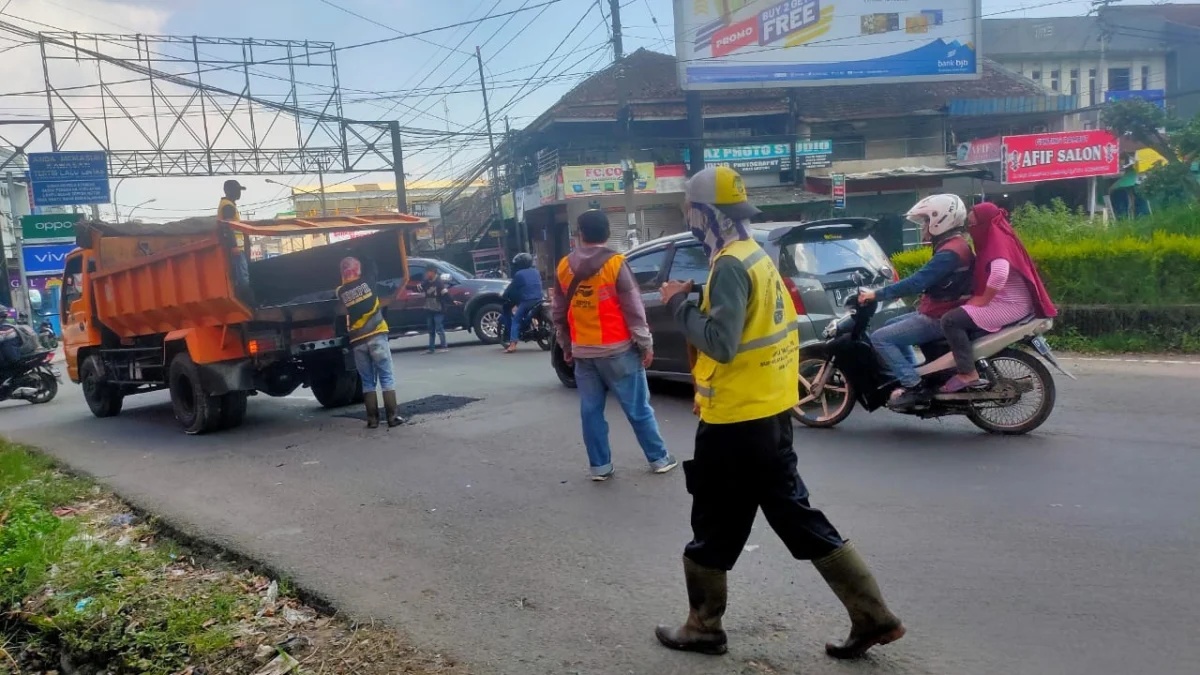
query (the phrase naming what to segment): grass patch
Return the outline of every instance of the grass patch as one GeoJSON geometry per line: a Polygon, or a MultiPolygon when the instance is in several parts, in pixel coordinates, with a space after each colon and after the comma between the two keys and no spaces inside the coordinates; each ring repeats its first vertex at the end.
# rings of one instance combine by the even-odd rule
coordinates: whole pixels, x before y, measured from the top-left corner
{"type": "Polygon", "coordinates": [[[162,538],[152,523],[138,522],[126,505],[94,484],[60,473],[51,461],[32,451],[0,440],[0,673],[59,671],[64,660],[81,672],[136,673],[149,675],[202,672],[248,675],[270,662],[303,663],[314,672],[405,673],[420,675],[463,672],[456,663],[439,655],[426,655],[405,645],[394,632],[323,617],[295,600],[292,582],[271,580],[251,572],[203,566],[173,542],[162,538]]]}

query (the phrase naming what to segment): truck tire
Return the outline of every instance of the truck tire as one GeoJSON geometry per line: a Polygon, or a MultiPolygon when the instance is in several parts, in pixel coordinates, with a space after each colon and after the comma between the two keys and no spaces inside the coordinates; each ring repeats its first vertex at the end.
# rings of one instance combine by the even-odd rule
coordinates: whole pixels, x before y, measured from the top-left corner
{"type": "Polygon", "coordinates": [[[243,391],[234,391],[221,396],[221,410],[219,428],[223,430],[235,428],[241,425],[247,411],[248,393],[243,391]]]}
{"type": "Polygon", "coordinates": [[[204,434],[221,428],[223,396],[208,395],[202,387],[197,367],[187,353],[179,353],[171,362],[168,379],[171,400],[176,420],[180,423],[185,433],[192,435],[204,434]]]}
{"type": "Polygon", "coordinates": [[[98,418],[106,418],[118,415],[122,409],[124,397],[118,385],[106,384],[103,364],[99,356],[93,355],[86,358],[80,367],[80,380],[86,402],[93,415],[98,418]]]}
{"type": "Polygon", "coordinates": [[[321,371],[313,376],[311,384],[312,392],[320,404],[326,408],[336,408],[343,407],[353,404],[362,391],[361,380],[356,372],[335,371],[321,371]]]}

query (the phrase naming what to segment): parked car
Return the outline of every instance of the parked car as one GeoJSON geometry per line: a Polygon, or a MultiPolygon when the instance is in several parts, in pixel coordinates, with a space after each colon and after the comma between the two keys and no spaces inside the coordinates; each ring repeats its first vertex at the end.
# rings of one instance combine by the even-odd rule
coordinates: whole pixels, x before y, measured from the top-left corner
{"type": "Polygon", "coordinates": [[[453,264],[441,260],[422,258],[408,258],[409,277],[408,281],[396,279],[380,282],[383,287],[395,290],[395,299],[387,311],[386,318],[393,337],[413,332],[422,332],[427,329],[424,295],[420,287],[427,268],[433,267],[449,286],[450,297],[455,302],[446,309],[445,330],[471,330],[483,344],[498,344],[500,338],[498,322],[502,313],[502,294],[509,282],[504,280],[478,278],[453,264]]]}
{"type": "MultiPolygon", "coordinates": [[[[838,218],[801,223],[761,223],[752,225],[752,235],[776,264],[798,312],[800,344],[804,346],[818,342],[827,324],[846,314],[845,300],[862,288],[880,288],[898,280],[889,258],[870,234],[877,221],[867,218],[838,218]]],[[[706,283],[710,263],[703,249],[689,232],[658,239],[636,247],[626,254],[626,260],[639,285],[655,345],[653,362],[648,370],[649,377],[685,381],[691,380],[686,340],[669,309],[661,300],[660,287],[665,280],[693,281],[698,287],[706,283]]],[[[552,363],[561,381],[567,386],[574,387],[573,370],[563,362],[561,347],[553,345],[552,363]]],[[[901,300],[880,308],[871,325],[876,327],[896,316],[911,311],[901,300]]],[[[699,299],[698,289],[690,297],[699,299]]]]}

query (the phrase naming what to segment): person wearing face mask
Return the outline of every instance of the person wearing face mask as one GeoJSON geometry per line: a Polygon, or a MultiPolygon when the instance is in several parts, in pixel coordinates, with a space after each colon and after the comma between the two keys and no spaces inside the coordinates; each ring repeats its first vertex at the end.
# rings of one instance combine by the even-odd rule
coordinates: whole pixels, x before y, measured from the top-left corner
{"type": "Polygon", "coordinates": [[[695,388],[695,409],[700,417],[693,460],[684,461],[685,483],[693,499],[691,518],[694,539],[684,549],[683,564],[690,612],[684,625],[657,627],[656,636],[666,648],[722,655],[728,647],[722,621],[727,599],[727,572],[733,568],[749,536],[759,508],[795,559],[811,561],[849,612],[852,625],[848,640],[825,645],[827,653],[834,658],[856,658],[873,646],[898,640],[906,631],[898,618],[889,610],[865,561],[819,510],[810,504],[808,491],[797,470],[790,411],[798,403],[799,351],[796,311],[772,260],[749,234],[749,222],[759,211],[748,202],[741,176],[727,166],[701,170],[685,184],[687,223],[710,257],[710,270],[699,305],[687,299],[692,282],[669,281],[662,286],[662,298],[670,307],[689,344],[695,388]]]}

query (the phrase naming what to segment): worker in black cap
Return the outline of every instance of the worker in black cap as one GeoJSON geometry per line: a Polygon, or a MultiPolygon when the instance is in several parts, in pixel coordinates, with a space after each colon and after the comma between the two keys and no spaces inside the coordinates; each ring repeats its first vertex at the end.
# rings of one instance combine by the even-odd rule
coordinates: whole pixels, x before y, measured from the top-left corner
{"type": "Polygon", "coordinates": [[[240,214],[236,203],[240,198],[243,192],[246,188],[235,180],[226,180],[223,186],[224,196],[221,198],[218,209],[218,219],[226,221],[236,221],[240,220],[240,214]]]}
{"type": "MultiPolygon", "coordinates": [[[[246,302],[251,300],[250,282],[247,253],[244,249],[244,236],[239,232],[233,231],[233,247],[231,251],[231,257],[234,268],[234,281],[239,293],[246,302]]],[[[224,194],[219,203],[217,218],[222,221],[240,221],[241,217],[236,203],[246,188],[237,181],[232,179],[224,182],[223,188],[224,194]]]]}

